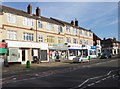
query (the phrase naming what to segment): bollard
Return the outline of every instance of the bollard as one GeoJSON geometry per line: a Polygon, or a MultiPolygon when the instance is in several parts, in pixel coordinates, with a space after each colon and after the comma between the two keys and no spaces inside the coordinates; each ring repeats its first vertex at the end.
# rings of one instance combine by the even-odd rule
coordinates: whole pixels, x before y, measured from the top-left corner
{"type": "Polygon", "coordinates": [[[88,58],[89,62],[91,58],[89,55],[88,58]]]}
{"type": "Polygon", "coordinates": [[[30,68],[30,62],[29,59],[26,63],[26,68],[30,68]]]}

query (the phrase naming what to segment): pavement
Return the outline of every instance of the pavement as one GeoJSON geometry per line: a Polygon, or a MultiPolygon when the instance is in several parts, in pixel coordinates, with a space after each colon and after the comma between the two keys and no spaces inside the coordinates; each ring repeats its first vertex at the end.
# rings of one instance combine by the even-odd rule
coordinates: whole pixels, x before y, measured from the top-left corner
{"type": "MultiPolygon", "coordinates": [[[[9,67],[2,67],[2,72],[3,74],[6,73],[4,74],[9,73],[16,72],[27,71],[35,69],[39,69],[38,68],[40,69],[45,68],[58,67],[65,66],[69,66],[70,63],[73,63],[73,61],[69,60],[61,60],[61,62],[43,62],[38,64],[36,63],[32,63],[30,66],[30,68],[26,68],[26,65],[24,64],[10,64],[9,67]]],[[[91,59],[90,61],[101,60],[99,59],[91,59]]]]}

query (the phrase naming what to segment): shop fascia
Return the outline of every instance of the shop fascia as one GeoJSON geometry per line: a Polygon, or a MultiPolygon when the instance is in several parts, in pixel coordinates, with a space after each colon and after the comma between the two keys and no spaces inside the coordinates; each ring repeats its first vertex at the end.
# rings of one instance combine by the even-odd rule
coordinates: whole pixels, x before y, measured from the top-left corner
{"type": "Polygon", "coordinates": [[[49,49],[56,50],[68,50],[68,45],[64,44],[49,44],[49,49]]]}
{"type": "Polygon", "coordinates": [[[90,47],[91,46],[80,44],[81,45],[77,44],[72,44],[68,43],[68,49],[89,49],[90,47]]]}

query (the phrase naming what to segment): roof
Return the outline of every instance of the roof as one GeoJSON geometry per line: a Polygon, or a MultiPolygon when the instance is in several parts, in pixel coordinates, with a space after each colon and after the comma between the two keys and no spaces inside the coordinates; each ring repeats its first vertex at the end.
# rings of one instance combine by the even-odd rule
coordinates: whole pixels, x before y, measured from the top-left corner
{"type": "Polygon", "coordinates": [[[63,25],[68,25],[76,28],[81,29],[92,32],[91,30],[88,30],[82,27],[72,25],[71,23],[67,22],[57,19],[50,17],[52,19],[59,22],[60,23],[65,24],[63,25]]]}
{"type": "Polygon", "coordinates": [[[2,9],[0,9],[0,12],[6,12],[18,15],[23,16],[30,18],[31,18],[43,21],[56,24],[59,25],[64,25],[60,23],[49,18],[41,16],[39,17],[34,14],[29,14],[26,12],[22,10],[15,9],[10,7],[5,6],[1,5],[3,6],[0,5],[1,8],[2,6],[2,9]]]}
{"type": "Polygon", "coordinates": [[[109,41],[113,43],[120,43],[120,41],[118,41],[115,39],[109,38],[101,41],[109,41]]]}
{"type": "Polygon", "coordinates": [[[39,17],[34,14],[29,14],[26,12],[22,10],[20,10],[13,8],[2,5],[0,5],[1,8],[2,6],[2,9],[0,9],[0,14],[2,12],[6,12],[18,15],[23,16],[30,18],[31,18],[43,21],[56,24],[58,25],[62,25],[63,26],[68,25],[76,28],[85,30],[91,32],[93,31],[89,30],[88,30],[82,27],[77,26],[73,26],[71,23],[60,20],[56,19],[51,17],[49,18],[42,16],[39,17]]]}
{"type": "Polygon", "coordinates": [[[93,39],[100,40],[101,40],[100,36],[99,38],[94,32],[93,35],[93,39]]]}

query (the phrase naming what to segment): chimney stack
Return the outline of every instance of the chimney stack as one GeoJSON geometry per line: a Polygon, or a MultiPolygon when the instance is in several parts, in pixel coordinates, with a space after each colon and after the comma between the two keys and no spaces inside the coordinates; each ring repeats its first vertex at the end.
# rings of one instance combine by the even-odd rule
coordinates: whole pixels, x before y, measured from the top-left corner
{"type": "Polygon", "coordinates": [[[75,17],[75,26],[78,26],[78,21],[75,17]]]}
{"type": "Polygon", "coordinates": [[[27,8],[27,12],[28,14],[32,14],[32,5],[30,3],[27,8]]]}
{"type": "Polygon", "coordinates": [[[37,7],[36,12],[36,16],[40,16],[40,9],[41,8],[37,7]]]}
{"type": "Polygon", "coordinates": [[[75,21],[71,20],[71,24],[74,25],[74,22],[75,21]]]}

